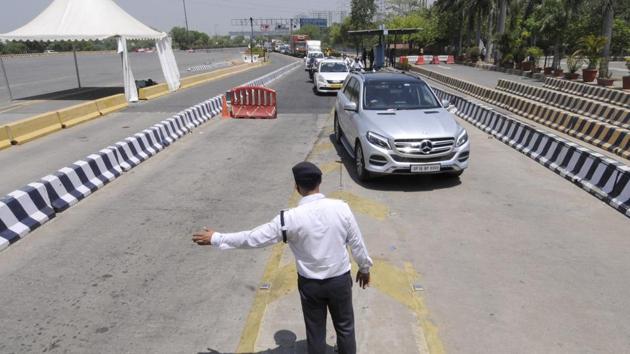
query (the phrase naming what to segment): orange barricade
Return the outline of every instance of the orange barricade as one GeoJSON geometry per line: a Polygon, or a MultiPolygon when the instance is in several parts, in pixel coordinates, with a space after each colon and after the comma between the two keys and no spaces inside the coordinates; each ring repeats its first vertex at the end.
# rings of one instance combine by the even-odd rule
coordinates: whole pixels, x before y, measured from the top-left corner
{"type": "Polygon", "coordinates": [[[455,64],[454,57],[452,55],[448,55],[447,59],[446,64],[455,64]]]}
{"type": "Polygon", "coordinates": [[[435,55],[434,55],[432,60],[431,63],[432,64],[440,64],[439,57],[435,55]]]}
{"type": "Polygon", "coordinates": [[[418,65],[424,65],[425,63],[424,55],[418,55],[418,57],[415,64],[418,65]]]}
{"type": "Polygon", "coordinates": [[[277,108],[276,91],[262,86],[245,86],[233,88],[229,93],[231,100],[231,118],[254,118],[269,119],[277,117],[277,108]]]}

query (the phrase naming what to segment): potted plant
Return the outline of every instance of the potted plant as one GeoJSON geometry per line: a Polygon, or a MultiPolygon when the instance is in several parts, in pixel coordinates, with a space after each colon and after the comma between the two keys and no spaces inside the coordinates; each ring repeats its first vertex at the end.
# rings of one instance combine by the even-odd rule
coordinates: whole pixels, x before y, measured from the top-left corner
{"type": "Polygon", "coordinates": [[[625,63],[627,68],[629,72],[629,75],[625,76],[623,76],[622,80],[623,85],[623,89],[630,89],[630,57],[626,57],[628,58],[625,58],[625,63]]]}
{"type": "Polygon", "coordinates": [[[581,51],[578,50],[567,56],[567,67],[569,72],[564,76],[570,80],[576,80],[579,76],[577,71],[582,65],[584,61],[581,55],[581,51]]]}
{"type": "Polygon", "coordinates": [[[612,86],[614,82],[614,79],[612,79],[612,73],[608,72],[605,76],[601,76],[597,78],[597,81],[598,85],[603,86],[612,86]]]}
{"type": "Polygon", "coordinates": [[[481,54],[480,48],[476,46],[472,46],[474,47],[469,48],[467,52],[468,56],[470,59],[472,63],[477,63],[481,54]]]}
{"type": "Polygon", "coordinates": [[[538,64],[540,59],[544,54],[541,48],[534,46],[528,48],[526,53],[530,60],[530,63],[532,63],[531,67],[531,71],[534,72],[540,72],[540,68],[538,68],[538,64]]]}
{"type": "Polygon", "coordinates": [[[591,34],[584,37],[580,40],[583,55],[587,58],[588,63],[588,67],[582,71],[583,81],[586,82],[591,82],[596,79],[597,73],[597,68],[601,59],[601,53],[607,41],[606,37],[600,36],[596,36],[591,34]]]}

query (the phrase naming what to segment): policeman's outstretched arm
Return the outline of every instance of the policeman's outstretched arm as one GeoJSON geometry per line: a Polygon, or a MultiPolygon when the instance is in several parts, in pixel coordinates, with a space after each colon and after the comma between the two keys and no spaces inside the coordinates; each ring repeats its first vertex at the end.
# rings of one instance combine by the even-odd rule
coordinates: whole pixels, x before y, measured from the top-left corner
{"type": "Polygon", "coordinates": [[[281,231],[279,215],[270,222],[259,226],[251,230],[232,233],[220,233],[207,228],[194,234],[192,240],[199,245],[211,245],[219,248],[223,250],[238,248],[258,248],[268,246],[277,243],[281,240],[281,231]]]}

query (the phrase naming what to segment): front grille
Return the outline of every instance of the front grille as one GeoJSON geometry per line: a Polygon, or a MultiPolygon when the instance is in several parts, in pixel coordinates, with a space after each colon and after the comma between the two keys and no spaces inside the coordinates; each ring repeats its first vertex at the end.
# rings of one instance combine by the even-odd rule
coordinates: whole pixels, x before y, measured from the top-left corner
{"type": "Polygon", "coordinates": [[[454,156],[456,152],[451,152],[450,154],[438,156],[424,155],[421,156],[429,156],[427,157],[417,157],[413,158],[400,156],[395,154],[390,154],[393,160],[397,162],[410,163],[425,163],[445,161],[451,160],[454,156]]]}
{"type": "Polygon", "coordinates": [[[452,150],[455,143],[455,138],[449,138],[416,139],[398,139],[394,141],[396,151],[400,153],[410,155],[427,156],[427,157],[444,154],[449,152],[452,150]]]}

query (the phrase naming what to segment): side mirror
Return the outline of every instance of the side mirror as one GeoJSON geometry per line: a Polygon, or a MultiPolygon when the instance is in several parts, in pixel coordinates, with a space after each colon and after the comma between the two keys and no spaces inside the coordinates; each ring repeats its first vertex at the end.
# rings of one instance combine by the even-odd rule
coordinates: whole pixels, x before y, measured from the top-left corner
{"type": "Polygon", "coordinates": [[[349,111],[357,111],[357,104],[354,102],[349,102],[344,105],[344,110],[349,111]]]}
{"type": "Polygon", "coordinates": [[[449,100],[445,99],[444,98],[441,102],[443,107],[446,108],[448,108],[451,104],[451,102],[449,100]]]}

